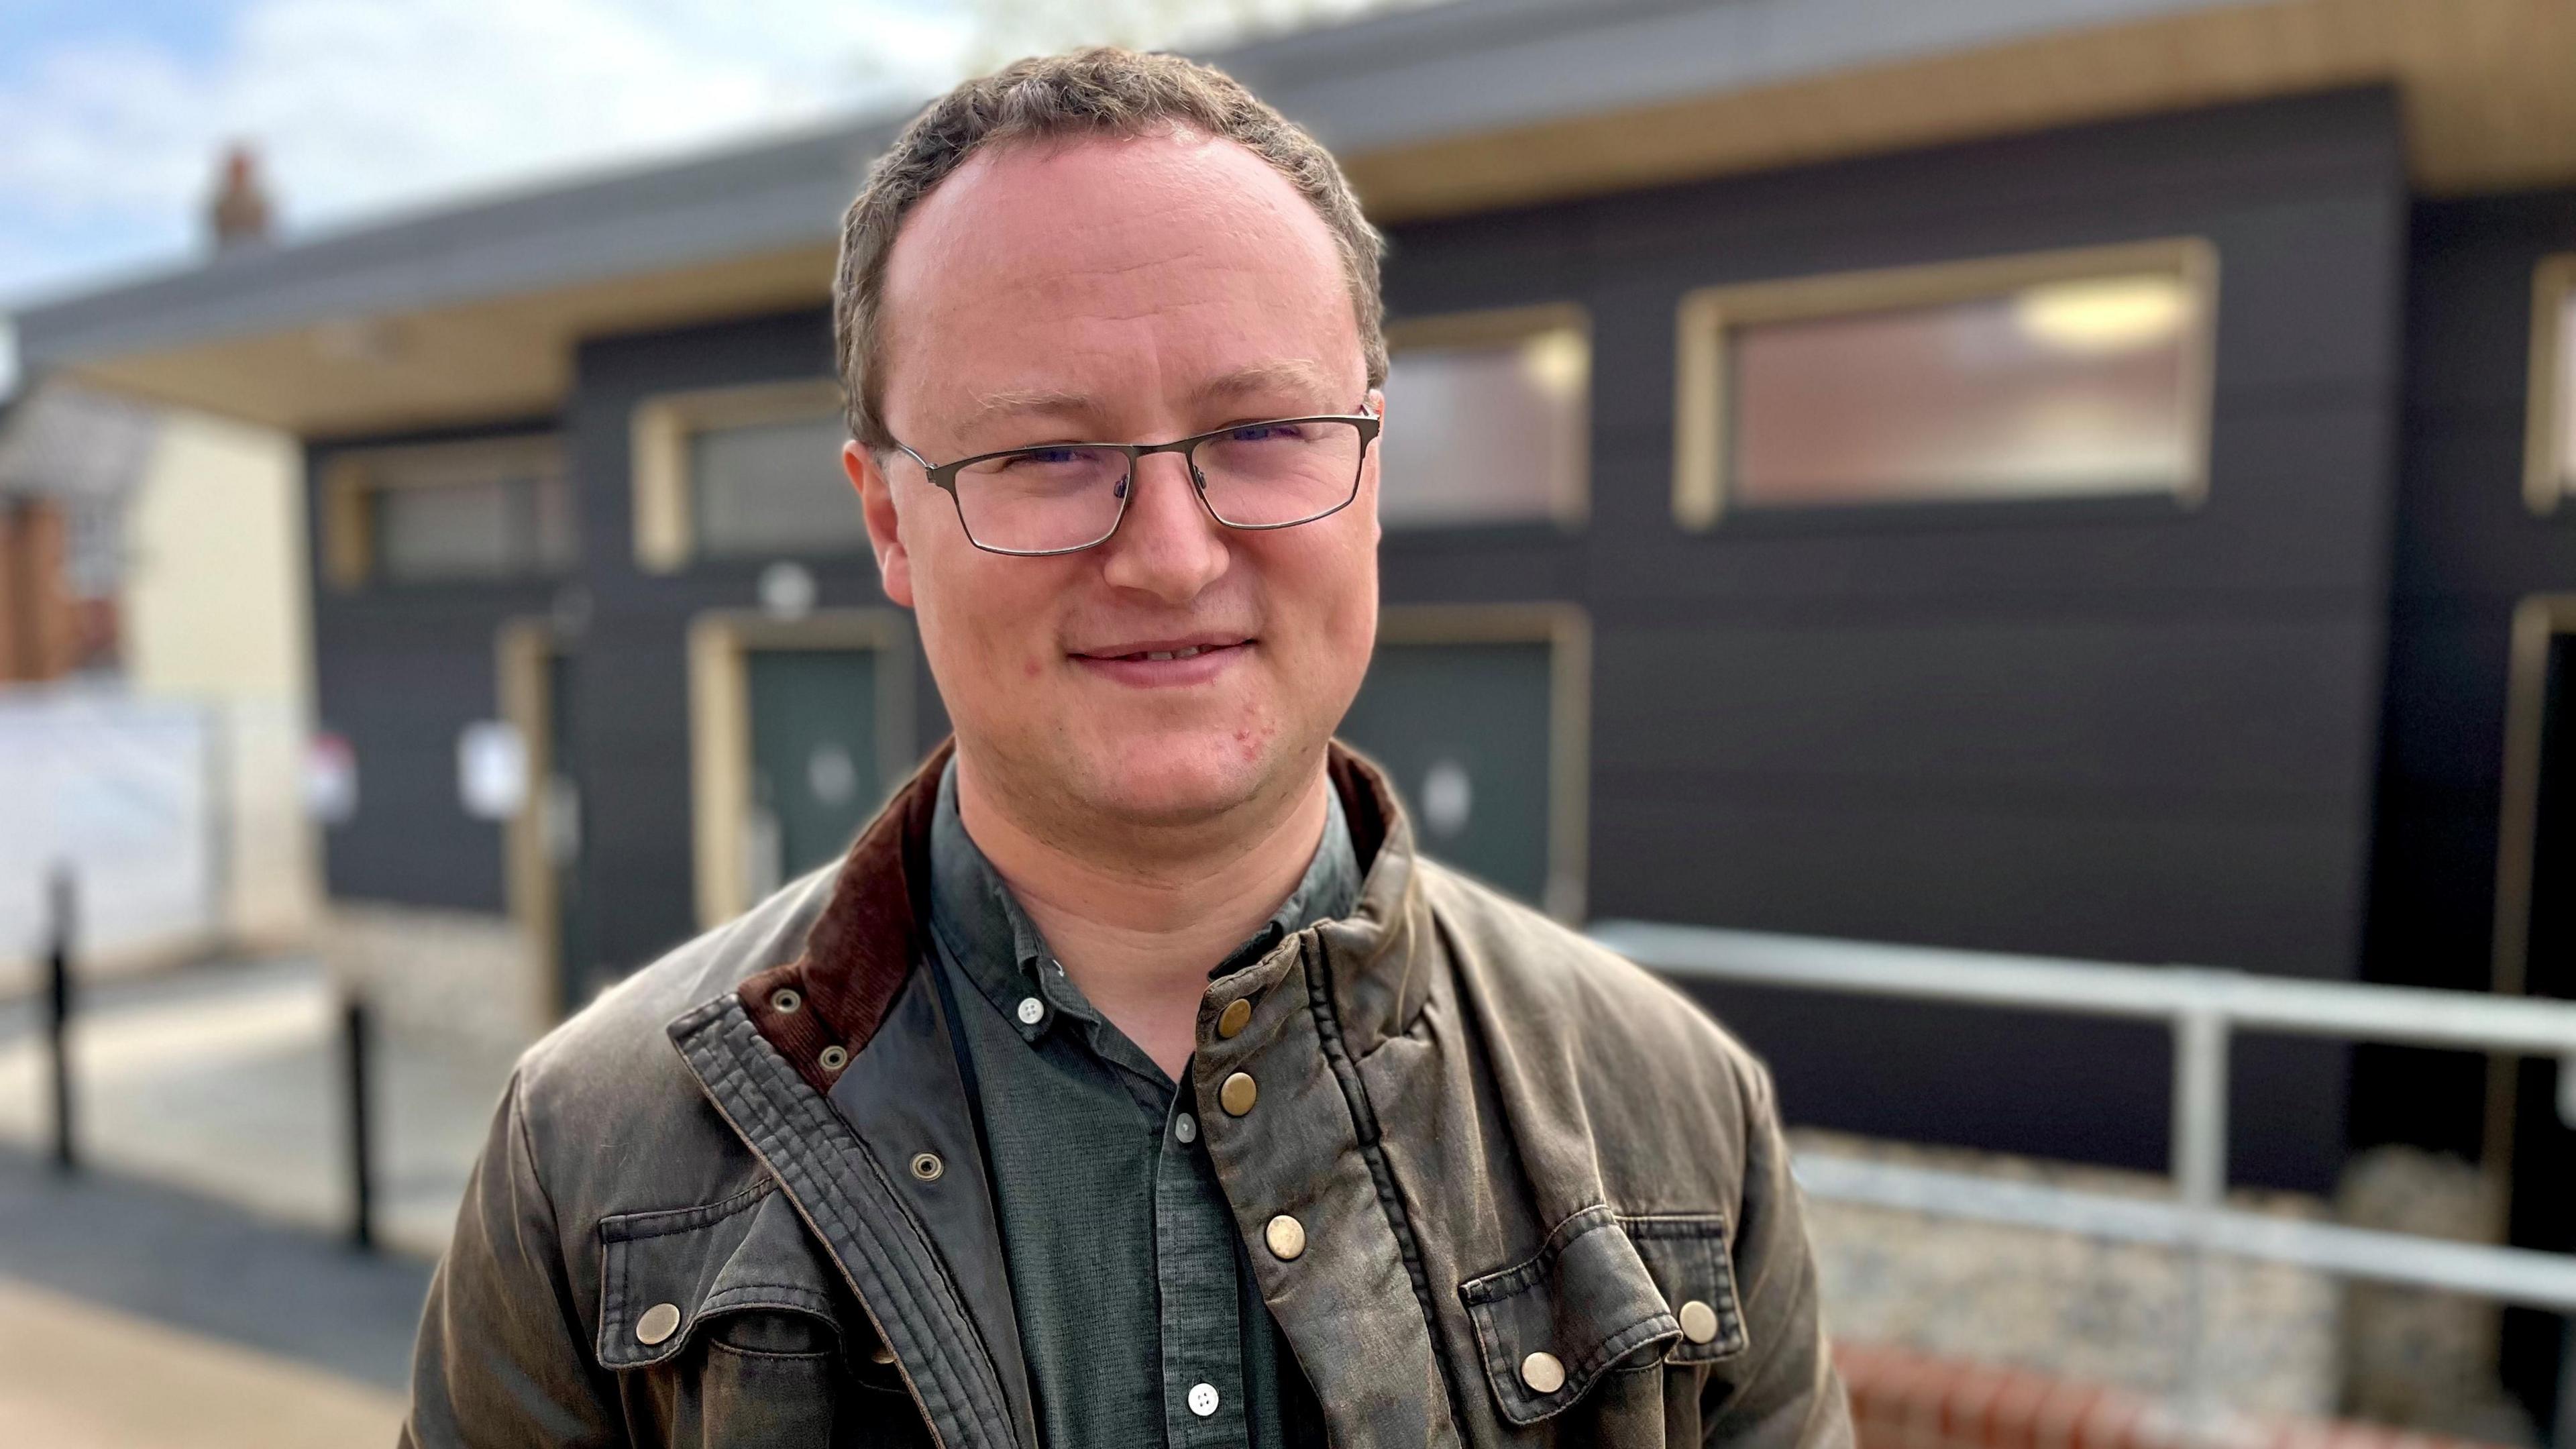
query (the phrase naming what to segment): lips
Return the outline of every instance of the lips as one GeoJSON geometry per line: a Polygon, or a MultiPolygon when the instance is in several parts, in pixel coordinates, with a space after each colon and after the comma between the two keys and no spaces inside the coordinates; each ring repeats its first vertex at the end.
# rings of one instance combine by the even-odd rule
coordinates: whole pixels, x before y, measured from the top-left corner
{"type": "Polygon", "coordinates": [[[1180,638],[1117,641],[1097,649],[1072,652],[1068,658],[1084,672],[1125,686],[1154,689],[1190,687],[1208,684],[1226,676],[1257,642],[1250,638],[1234,636],[1200,636],[1180,638]]]}
{"type": "Polygon", "coordinates": [[[1191,659],[1207,653],[1238,647],[1250,641],[1238,638],[1220,638],[1188,641],[1143,641],[1093,650],[1076,651],[1076,657],[1104,661],[1156,662],[1191,659]]]}

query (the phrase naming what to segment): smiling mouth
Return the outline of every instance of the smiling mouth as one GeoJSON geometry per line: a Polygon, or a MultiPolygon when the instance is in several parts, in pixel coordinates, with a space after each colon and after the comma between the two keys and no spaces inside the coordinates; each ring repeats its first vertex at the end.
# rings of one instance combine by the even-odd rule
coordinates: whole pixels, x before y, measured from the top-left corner
{"type": "Polygon", "coordinates": [[[1242,648],[1255,642],[1249,638],[1232,640],[1163,645],[1123,650],[1076,651],[1072,657],[1099,662],[1158,662],[1187,660],[1205,655],[1242,648]]]}

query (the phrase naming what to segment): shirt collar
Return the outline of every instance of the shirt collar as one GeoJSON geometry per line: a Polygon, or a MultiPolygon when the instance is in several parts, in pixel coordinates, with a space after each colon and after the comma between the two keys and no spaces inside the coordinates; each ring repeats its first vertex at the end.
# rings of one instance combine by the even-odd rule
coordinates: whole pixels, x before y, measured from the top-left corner
{"type": "MultiPolygon", "coordinates": [[[[964,827],[957,803],[956,764],[952,757],[942,773],[929,834],[931,929],[941,948],[975,985],[1030,1039],[1040,1035],[1059,1011],[1096,1021],[1096,1013],[1060,969],[1047,969],[1053,957],[1041,934],[964,827]],[[1020,1021],[1017,1003],[1034,992],[1056,1007],[1032,1023],[1020,1021]]],[[[1210,970],[1211,980],[1251,964],[1297,930],[1347,915],[1358,902],[1362,880],[1349,824],[1338,790],[1327,790],[1328,818],[1318,847],[1299,883],[1265,925],[1210,970]]]]}

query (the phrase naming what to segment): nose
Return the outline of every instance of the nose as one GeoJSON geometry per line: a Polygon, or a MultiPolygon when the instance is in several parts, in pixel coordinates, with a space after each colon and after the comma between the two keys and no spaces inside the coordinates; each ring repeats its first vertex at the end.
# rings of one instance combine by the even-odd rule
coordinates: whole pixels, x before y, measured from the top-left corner
{"type": "Polygon", "coordinates": [[[1164,602],[1179,604],[1192,600],[1224,574],[1231,562],[1231,542],[1200,500],[1186,460],[1177,454],[1156,454],[1137,460],[1124,515],[1114,535],[1102,546],[1104,578],[1114,587],[1144,593],[1164,602]]]}

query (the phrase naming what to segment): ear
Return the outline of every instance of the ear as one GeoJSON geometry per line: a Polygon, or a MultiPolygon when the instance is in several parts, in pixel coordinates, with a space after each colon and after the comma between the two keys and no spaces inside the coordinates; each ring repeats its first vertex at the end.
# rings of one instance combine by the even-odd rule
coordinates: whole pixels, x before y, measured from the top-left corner
{"type": "Polygon", "coordinates": [[[1365,408],[1380,419],[1381,426],[1378,438],[1368,451],[1365,462],[1365,471],[1368,481],[1366,502],[1369,514],[1372,541],[1382,537],[1383,527],[1379,512],[1382,459],[1384,455],[1386,402],[1382,389],[1369,389],[1364,401],[1365,408]]]}
{"type": "Polygon", "coordinates": [[[843,445],[842,460],[844,470],[858,495],[866,527],[880,571],[883,592],[890,601],[905,609],[914,606],[907,551],[900,533],[900,517],[893,498],[891,484],[878,455],[854,440],[843,445]]]}

